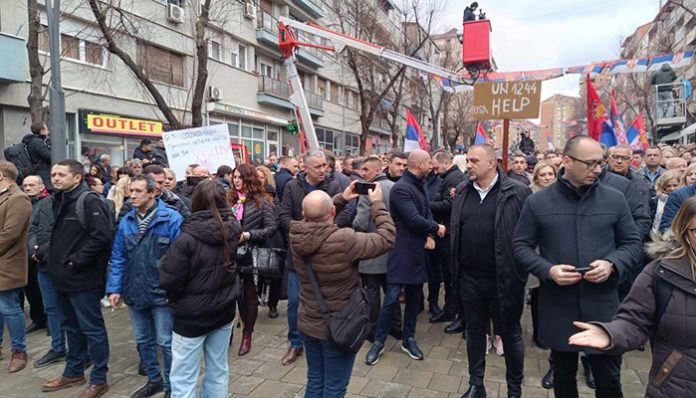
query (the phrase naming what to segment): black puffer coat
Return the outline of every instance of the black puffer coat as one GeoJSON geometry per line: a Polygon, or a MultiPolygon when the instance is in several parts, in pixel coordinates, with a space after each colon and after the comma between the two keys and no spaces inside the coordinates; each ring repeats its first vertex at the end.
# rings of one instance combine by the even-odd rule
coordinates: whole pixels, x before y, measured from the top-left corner
{"type": "Polygon", "coordinates": [[[206,210],[194,213],[184,221],[180,235],[161,260],[159,275],[160,286],[165,290],[174,319],[173,332],[186,337],[196,337],[204,335],[231,322],[235,316],[234,304],[239,295],[240,288],[236,269],[234,263],[241,227],[230,211],[221,212],[224,224],[229,236],[227,236],[231,265],[225,268],[223,252],[223,237],[211,212],[206,210]]]}
{"type": "Polygon", "coordinates": [[[47,190],[53,191],[50,175],[51,175],[51,150],[47,139],[39,134],[28,134],[22,139],[22,143],[26,145],[28,154],[32,163],[35,167],[35,174],[42,178],[47,190]]]}
{"type": "Polygon", "coordinates": [[[611,322],[597,324],[605,329],[611,337],[611,345],[607,352],[616,354],[636,349],[651,337],[652,354],[653,358],[649,376],[649,383],[646,390],[646,398],[692,397],[696,388],[696,285],[691,265],[687,257],[681,258],[665,258],[657,260],[646,267],[639,275],[630,291],[611,322]],[[660,319],[659,324],[655,324],[657,303],[654,286],[654,277],[671,286],[671,296],[660,319]]]}

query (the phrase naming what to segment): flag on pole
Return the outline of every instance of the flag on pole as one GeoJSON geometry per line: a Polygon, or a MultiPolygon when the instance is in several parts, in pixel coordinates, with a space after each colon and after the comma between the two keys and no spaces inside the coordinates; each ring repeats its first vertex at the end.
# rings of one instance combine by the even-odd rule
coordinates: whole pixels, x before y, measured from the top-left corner
{"type": "Polygon", "coordinates": [[[643,121],[642,113],[639,113],[631,124],[627,131],[627,140],[629,144],[633,150],[642,149],[647,149],[650,145],[647,136],[643,121]]]}
{"type": "Polygon", "coordinates": [[[617,140],[608,115],[594,86],[592,85],[589,74],[587,74],[586,82],[587,86],[587,109],[588,131],[588,135],[599,142],[609,147],[617,145],[617,140]]]}
{"type": "Polygon", "coordinates": [[[413,115],[410,110],[407,110],[407,124],[405,137],[404,144],[404,152],[408,152],[412,151],[416,149],[422,149],[428,152],[428,145],[425,138],[421,128],[413,115]]]}
{"type": "Polygon", "coordinates": [[[482,122],[478,122],[476,132],[474,143],[475,145],[484,144],[490,144],[490,141],[481,123],[482,122]]]}
{"type": "Polygon", "coordinates": [[[628,143],[627,140],[626,133],[621,121],[621,116],[618,112],[616,103],[614,89],[611,92],[611,126],[613,127],[618,144],[622,145],[626,145],[628,143]]]}

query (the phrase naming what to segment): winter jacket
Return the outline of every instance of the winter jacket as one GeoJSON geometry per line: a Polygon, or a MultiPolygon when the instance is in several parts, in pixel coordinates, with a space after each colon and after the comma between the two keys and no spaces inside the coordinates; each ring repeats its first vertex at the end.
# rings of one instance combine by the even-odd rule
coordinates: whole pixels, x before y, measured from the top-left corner
{"type": "Polygon", "coordinates": [[[527,155],[531,155],[534,151],[535,146],[534,141],[530,138],[526,137],[522,137],[519,144],[519,150],[525,154],[527,155]]]}
{"type": "MultiPolygon", "coordinates": [[[[302,212],[302,202],[305,196],[309,193],[306,184],[306,173],[300,172],[297,177],[286,184],[282,197],[279,214],[279,226],[282,234],[287,238],[291,221],[300,221],[303,219],[302,212]]],[[[336,181],[325,179],[317,188],[332,196],[342,192],[336,181]]],[[[289,270],[294,270],[292,256],[288,254],[287,261],[287,266],[289,270]]]]}
{"type": "MultiPolygon", "coordinates": [[[[181,197],[174,193],[165,189],[163,190],[158,199],[162,200],[165,204],[173,208],[178,211],[180,215],[184,218],[188,217],[190,214],[189,206],[186,203],[181,197]]],[[[119,221],[129,213],[133,209],[132,204],[129,197],[124,202],[117,219],[119,221]]]]}
{"type": "MultiPolygon", "coordinates": [[[[262,207],[260,208],[249,198],[244,205],[243,219],[241,221],[242,231],[251,233],[248,243],[252,245],[258,245],[265,247],[272,244],[271,239],[278,230],[278,223],[274,208],[270,202],[266,199],[262,199],[262,207]]],[[[241,272],[251,274],[251,269],[240,269],[241,272]]],[[[238,264],[238,268],[242,266],[242,264],[238,264]]]]}
{"type": "Polygon", "coordinates": [[[277,196],[279,201],[282,201],[283,196],[286,184],[295,178],[289,170],[285,168],[281,168],[274,176],[275,183],[277,196]]]}
{"type": "MultiPolygon", "coordinates": [[[[654,72],[651,77],[651,85],[662,85],[666,84],[673,83],[677,78],[676,74],[669,64],[663,64],[658,71],[654,72]]],[[[658,87],[658,92],[671,92],[672,88],[669,86],[658,87]]]]}
{"type": "MultiPolygon", "coordinates": [[[[303,259],[308,258],[316,275],[320,289],[330,313],[334,313],[344,308],[354,290],[359,286],[359,274],[355,263],[359,260],[380,256],[392,248],[395,240],[395,228],[388,211],[381,200],[371,204],[371,216],[376,226],[376,231],[372,233],[361,233],[349,228],[339,229],[334,223],[295,221],[291,222],[289,238],[295,259],[296,269],[300,282],[300,302],[298,314],[298,327],[303,334],[322,340],[328,340],[328,328],[319,309],[318,301],[313,292],[303,259]]],[[[338,206],[342,200],[339,194],[333,200],[338,206]]]]}
{"type": "Polygon", "coordinates": [[[696,388],[696,326],[696,283],[688,257],[680,258],[662,258],[645,267],[636,280],[630,292],[620,306],[611,322],[598,323],[610,336],[611,344],[606,351],[613,354],[618,354],[637,349],[651,338],[652,360],[646,394],[647,398],[667,398],[692,396],[696,388]],[[664,283],[671,286],[671,296],[660,319],[659,324],[655,324],[657,304],[653,286],[654,278],[658,278],[664,283]]]}
{"type": "Polygon", "coordinates": [[[229,250],[229,259],[223,258],[223,236],[210,210],[194,212],[181,226],[181,234],[169,248],[159,264],[159,285],[165,291],[174,318],[173,331],[185,337],[200,337],[233,321],[235,314],[235,302],[239,296],[240,290],[237,271],[234,264],[241,227],[230,211],[222,209],[221,214],[226,231],[229,250]],[[224,265],[227,260],[231,261],[229,266],[224,265]]]}
{"type": "Polygon", "coordinates": [[[599,176],[600,182],[623,193],[624,197],[628,204],[633,219],[637,227],[642,240],[646,240],[649,236],[650,230],[652,226],[649,211],[649,194],[644,191],[644,186],[636,179],[630,180],[623,176],[616,174],[605,169],[599,176]]]}
{"type": "Polygon", "coordinates": [[[53,196],[52,209],[54,217],[54,227],[52,231],[51,238],[48,270],[56,291],[69,293],[90,291],[98,289],[103,290],[105,286],[107,263],[111,252],[112,234],[110,217],[112,217],[104,200],[92,195],[87,195],[84,204],[86,220],[86,230],[82,227],[78,221],[75,208],[77,199],[82,192],[89,191],[87,184],[83,182],[71,192],[58,192],[53,196]]]}
{"type": "Polygon", "coordinates": [[[37,264],[37,270],[47,273],[48,253],[49,255],[51,232],[53,228],[53,217],[52,208],[53,196],[48,196],[32,198],[32,213],[27,242],[27,247],[30,259],[33,255],[38,259],[37,264]]]}
{"type": "Polygon", "coordinates": [[[336,181],[338,183],[341,190],[342,191],[351,184],[352,181],[349,177],[342,173],[334,170],[326,177],[329,178],[327,179],[336,181]]]}
{"type": "Polygon", "coordinates": [[[31,202],[26,194],[20,190],[16,184],[12,184],[7,190],[0,194],[0,292],[23,287],[27,285],[28,269],[27,239],[32,210],[31,202]]]}
{"type": "Polygon", "coordinates": [[[519,266],[533,274],[540,280],[539,305],[539,341],[554,351],[579,351],[578,347],[568,345],[568,338],[578,330],[573,326],[572,321],[610,321],[619,304],[617,289],[618,281],[634,273],[634,268],[641,267],[642,246],[640,237],[625,199],[621,193],[603,183],[597,182],[584,188],[582,194],[563,178],[563,169],[559,179],[549,187],[530,196],[525,202],[515,231],[513,243],[513,255],[519,266]],[[603,283],[594,283],[583,280],[576,284],[568,286],[559,286],[549,276],[549,269],[561,263],[583,268],[599,258],[613,263],[614,273],[603,283]]]}
{"type": "Polygon", "coordinates": [[[133,155],[133,159],[148,160],[152,161],[153,157],[154,157],[154,153],[152,150],[147,152],[143,151],[143,150],[139,145],[134,151],[133,155]]]}
{"type": "Polygon", "coordinates": [[[168,167],[168,163],[167,156],[165,148],[154,146],[151,152],[152,154],[152,160],[153,164],[157,164],[162,166],[163,167],[168,167]]]}
{"type": "MultiPolygon", "coordinates": [[[[353,220],[353,229],[358,232],[376,232],[376,226],[372,218],[371,207],[371,203],[366,195],[361,195],[357,203],[357,209],[355,218],[353,220]]],[[[359,261],[359,272],[362,274],[386,274],[387,270],[388,252],[380,256],[359,261]]],[[[380,184],[383,195],[383,202],[389,211],[389,207],[390,193],[394,183],[388,180],[386,176],[382,174],[370,182],[380,184]]]]}
{"type": "Polygon", "coordinates": [[[516,181],[520,183],[525,186],[530,186],[531,182],[529,178],[528,178],[526,174],[519,174],[513,170],[509,170],[507,174],[507,177],[516,181]]]}
{"type": "Polygon", "coordinates": [[[391,284],[420,284],[428,281],[425,246],[427,237],[431,235],[436,235],[439,227],[432,217],[425,185],[425,179],[421,179],[406,169],[401,179],[394,184],[390,193],[390,212],[396,227],[397,235],[394,248],[389,255],[387,267],[387,282],[391,284]]]}
{"type": "Polygon", "coordinates": [[[35,174],[41,177],[48,191],[53,191],[53,187],[51,181],[51,167],[52,163],[51,156],[51,150],[47,138],[38,134],[28,134],[22,139],[22,143],[26,145],[28,154],[32,164],[35,166],[35,174]]]}
{"type": "Polygon", "coordinates": [[[165,292],[159,285],[159,278],[158,271],[161,258],[179,235],[183,218],[176,210],[157,200],[155,214],[143,235],[139,231],[139,223],[137,217],[137,209],[133,209],[120,221],[113,245],[106,291],[108,295],[114,293],[121,295],[125,304],[138,310],[145,309],[155,306],[167,305],[165,292]]]}
{"type": "MultiPolygon", "coordinates": [[[[524,306],[524,300],[525,286],[528,274],[527,270],[517,266],[513,256],[512,247],[513,234],[519,219],[524,202],[532,193],[530,188],[507,177],[502,173],[502,169],[498,169],[499,184],[495,214],[494,237],[495,262],[497,281],[497,295],[503,322],[519,322],[524,306]]],[[[460,241],[462,210],[468,195],[475,194],[475,190],[471,189],[473,181],[461,182],[458,188],[458,194],[452,208],[451,221],[451,237],[453,270],[451,274],[454,281],[458,281],[462,268],[460,241]]]]}
{"type": "Polygon", "coordinates": [[[688,186],[682,187],[672,192],[669,196],[664,208],[659,228],[661,233],[663,233],[670,229],[674,218],[684,201],[693,196],[696,195],[696,183],[688,186]]]}
{"type": "Polygon", "coordinates": [[[451,168],[441,175],[441,181],[439,189],[436,195],[431,198],[430,207],[433,217],[437,222],[446,226],[448,235],[450,232],[450,221],[452,206],[452,201],[450,193],[450,190],[457,187],[461,183],[468,179],[466,175],[454,164],[451,168]]]}

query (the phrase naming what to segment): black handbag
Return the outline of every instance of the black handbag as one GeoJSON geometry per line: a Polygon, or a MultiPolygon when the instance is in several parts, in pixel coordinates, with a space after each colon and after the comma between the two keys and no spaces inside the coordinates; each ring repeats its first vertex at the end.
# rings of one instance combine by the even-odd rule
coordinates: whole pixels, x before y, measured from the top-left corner
{"type": "Polygon", "coordinates": [[[329,339],[336,347],[339,351],[353,353],[357,353],[368,335],[370,327],[369,314],[369,310],[366,292],[360,285],[354,290],[345,306],[340,310],[334,314],[330,314],[311,264],[308,259],[305,259],[305,264],[309,278],[315,297],[318,302],[321,314],[328,326],[328,333],[329,339]]]}
{"type": "Polygon", "coordinates": [[[277,279],[283,277],[284,265],[286,255],[285,250],[277,248],[268,247],[254,246],[251,251],[252,255],[253,272],[258,274],[260,277],[277,279]]]}
{"type": "Polygon", "coordinates": [[[238,271],[242,274],[246,274],[250,275],[253,271],[253,267],[252,248],[249,243],[244,243],[239,245],[237,249],[237,253],[235,259],[238,271]]]}

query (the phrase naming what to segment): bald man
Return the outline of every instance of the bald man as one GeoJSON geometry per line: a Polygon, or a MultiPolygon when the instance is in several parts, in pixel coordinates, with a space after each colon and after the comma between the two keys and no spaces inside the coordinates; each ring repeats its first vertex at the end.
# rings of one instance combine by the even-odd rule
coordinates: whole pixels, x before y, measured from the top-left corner
{"type": "Polygon", "coordinates": [[[468,398],[480,398],[486,396],[484,384],[486,345],[486,336],[490,318],[494,321],[495,335],[501,337],[502,343],[496,339],[496,350],[504,348],[508,397],[520,397],[523,378],[524,352],[521,323],[527,275],[516,267],[510,248],[523,203],[532,192],[529,187],[510,177],[498,166],[494,149],[489,145],[474,145],[468,150],[467,167],[469,181],[460,184],[455,202],[452,206],[451,229],[453,268],[466,321],[467,349],[470,387],[463,397],[468,398]]]}
{"type": "Polygon", "coordinates": [[[385,297],[379,316],[373,345],[366,356],[366,363],[371,366],[377,363],[385,348],[384,344],[389,331],[394,309],[398,302],[399,294],[403,286],[406,297],[406,305],[404,313],[401,348],[413,359],[422,360],[424,356],[415,339],[416,324],[423,283],[428,281],[425,245],[434,248],[434,236],[444,237],[446,230],[445,226],[435,222],[431,213],[424,183],[427,175],[432,169],[430,155],[423,150],[413,150],[407,158],[407,168],[402,177],[394,185],[390,193],[390,211],[396,225],[397,235],[396,243],[388,258],[387,267],[387,285],[385,297]]]}
{"type": "Polygon", "coordinates": [[[338,209],[359,196],[354,191],[355,181],[341,193],[332,198],[324,191],[316,190],[307,194],[302,201],[303,221],[290,221],[289,241],[300,286],[300,301],[298,317],[298,325],[306,352],[309,380],[306,390],[307,397],[345,397],[355,358],[355,353],[341,352],[335,344],[330,341],[328,327],[321,311],[319,295],[315,293],[310,277],[309,268],[315,274],[319,292],[332,315],[345,307],[356,289],[360,289],[359,273],[356,262],[382,255],[392,249],[395,238],[395,227],[383,200],[380,184],[368,192],[367,198],[370,202],[371,217],[376,227],[374,232],[367,233],[357,232],[350,228],[340,228],[333,223],[338,209]]]}

